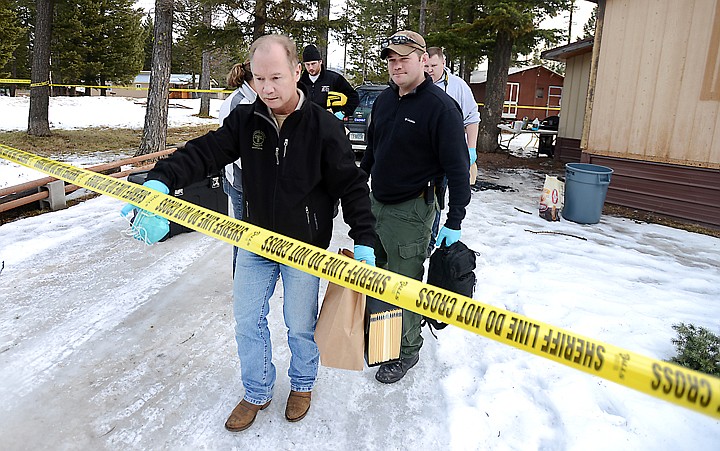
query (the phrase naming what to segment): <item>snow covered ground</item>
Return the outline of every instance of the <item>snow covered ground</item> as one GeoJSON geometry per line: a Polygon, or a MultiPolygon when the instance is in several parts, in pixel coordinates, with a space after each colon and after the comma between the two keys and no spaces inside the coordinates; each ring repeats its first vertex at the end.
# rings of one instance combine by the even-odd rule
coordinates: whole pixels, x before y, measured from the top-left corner
{"type": "MultiPolygon", "coordinates": [[[[270,318],[278,376],[274,401],[247,431],[235,434],[225,431],[224,420],[243,394],[235,348],[231,304],[231,246],[195,232],[181,235],[149,248],[122,234],[128,225],[119,214],[122,202],[101,196],[65,210],[0,225],[0,301],[0,433],[2,449],[257,449],[560,450],[616,449],[639,450],[717,450],[720,443],[720,421],[452,327],[439,332],[438,341],[426,332],[420,363],[400,382],[387,386],[374,381],[375,369],[352,372],[321,367],[309,415],[299,423],[287,423],[283,411],[290,384],[286,375],[289,356],[282,316],[282,289],[275,290],[270,318]]],[[[463,229],[463,241],[478,252],[476,299],[658,359],[668,359],[675,354],[672,325],[681,322],[697,324],[720,334],[720,239],[661,226],[605,216],[595,225],[544,222],[536,213],[544,175],[525,170],[481,171],[482,180],[514,188],[514,191],[474,191],[463,229]],[[569,235],[532,233],[543,231],[563,232],[569,235]]],[[[144,110],[140,105],[111,115],[92,112],[96,104],[106,112],[117,99],[75,98],[61,102],[73,112],[61,127],[120,126],[142,127],[144,110]]],[[[0,127],[27,113],[27,105],[0,96],[0,127]]],[[[351,245],[345,225],[338,219],[331,249],[351,245]]],[[[24,170],[0,160],[2,182],[24,170]]],[[[192,122],[197,109],[180,109],[192,122]]]]}

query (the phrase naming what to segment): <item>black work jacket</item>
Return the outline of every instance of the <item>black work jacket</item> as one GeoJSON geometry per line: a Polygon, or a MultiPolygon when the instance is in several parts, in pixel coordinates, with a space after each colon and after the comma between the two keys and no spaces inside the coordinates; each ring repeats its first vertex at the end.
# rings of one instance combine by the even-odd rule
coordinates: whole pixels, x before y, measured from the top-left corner
{"type": "Polygon", "coordinates": [[[219,129],[192,140],[168,158],[159,161],[147,178],[160,180],[172,190],[201,180],[209,174],[219,171],[227,164],[240,158],[243,169],[244,221],[323,248],[328,247],[332,235],[333,209],[336,199],[341,199],[344,219],[351,228],[349,234],[356,244],[373,246],[375,239],[375,219],[371,212],[367,175],[356,166],[353,152],[340,122],[330,113],[306,99],[301,107],[286,118],[280,130],[266,105],[258,98],[254,104],[236,106],[219,129]]]}
{"type": "Polygon", "coordinates": [[[431,181],[437,181],[445,175],[448,179],[449,207],[445,225],[451,229],[459,230],[471,196],[469,182],[469,156],[460,107],[454,100],[433,83],[427,75],[425,80],[411,92],[401,97],[397,85],[390,83],[390,88],[381,92],[372,107],[372,120],[368,128],[368,144],[361,163],[362,170],[371,175],[371,184],[373,195],[381,203],[396,204],[418,197],[431,181]]]}
{"type": "Polygon", "coordinates": [[[306,86],[308,93],[308,97],[314,102],[327,109],[327,97],[329,91],[334,91],[342,93],[347,96],[347,103],[343,106],[331,108],[333,112],[341,111],[347,116],[351,116],[359,104],[359,95],[352,87],[343,76],[336,72],[326,70],[323,64],[318,78],[314,84],[310,81],[309,74],[305,70],[301,76],[300,82],[306,86]]]}

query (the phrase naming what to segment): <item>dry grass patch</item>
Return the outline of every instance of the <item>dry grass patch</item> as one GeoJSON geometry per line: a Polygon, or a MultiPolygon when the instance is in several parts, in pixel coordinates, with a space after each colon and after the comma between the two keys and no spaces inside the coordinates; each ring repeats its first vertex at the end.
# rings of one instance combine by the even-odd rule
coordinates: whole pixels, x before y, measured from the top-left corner
{"type": "MultiPolygon", "coordinates": [[[[69,154],[96,153],[134,153],[139,147],[142,136],[142,130],[100,128],[87,128],[76,130],[54,130],[50,137],[33,137],[22,131],[0,132],[0,143],[42,156],[69,154]]],[[[216,124],[168,128],[167,144],[171,145],[184,142],[218,128],[216,124]]]]}

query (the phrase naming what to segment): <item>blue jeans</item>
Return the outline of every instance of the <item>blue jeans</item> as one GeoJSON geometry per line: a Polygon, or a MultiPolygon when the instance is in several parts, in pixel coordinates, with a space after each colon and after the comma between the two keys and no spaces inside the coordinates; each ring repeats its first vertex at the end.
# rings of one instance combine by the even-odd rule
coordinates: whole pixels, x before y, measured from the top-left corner
{"type": "MultiPolygon", "coordinates": [[[[223,191],[230,197],[232,209],[230,216],[236,219],[242,220],[244,206],[243,199],[243,192],[231,185],[225,177],[223,177],[223,191]]],[[[234,276],[238,247],[233,246],[233,275],[234,276]]]]}
{"type": "Polygon", "coordinates": [[[320,353],[313,338],[317,321],[319,278],[296,269],[275,262],[242,249],[238,249],[233,291],[236,339],[241,366],[242,381],[246,391],[244,399],[253,404],[261,405],[271,400],[277,372],[272,361],[272,347],[267,318],[270,308],[269,300],[273,294],[278,278],[282,277],[284,289],[283,311],[291,357],[288,372],[291,390],[305,392],[313,390],[317,374],[320,353]]]}

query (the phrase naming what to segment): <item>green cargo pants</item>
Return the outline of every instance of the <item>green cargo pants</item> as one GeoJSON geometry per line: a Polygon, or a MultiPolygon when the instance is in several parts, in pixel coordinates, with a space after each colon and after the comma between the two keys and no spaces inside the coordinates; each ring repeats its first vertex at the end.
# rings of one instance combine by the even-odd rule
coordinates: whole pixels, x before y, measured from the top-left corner
{"type": "MultiPolygon", "coordinates": [[[[372,211],[376,219],[376,231],[380,242],[375,244],[376,266],[418,280],[422,280],[424,273],[424,263],[429,242],[433,223],[438,206],[436,202],[429,206],[422,196],[399,204],[384,204],[376,200],[371,192],[372,211]]],[[[422,315],[403,309],[401,352],[400,357],[404,359],[417,355],[424,341],[421,335],[421,324],[422,315]]]]}

